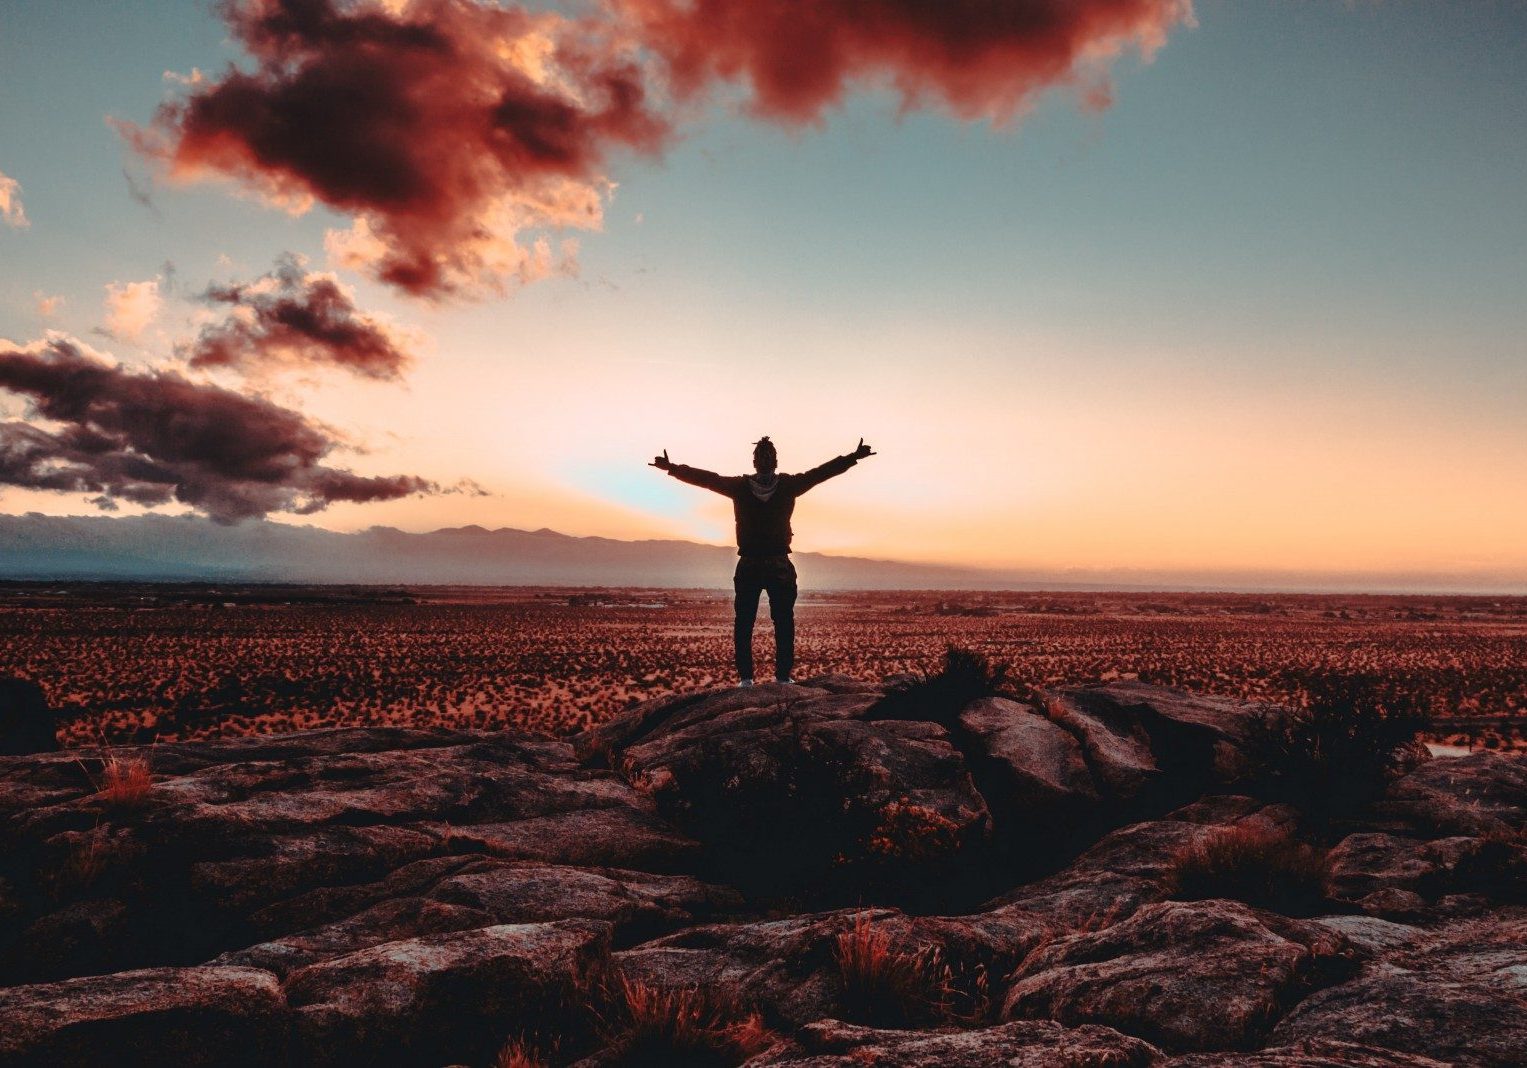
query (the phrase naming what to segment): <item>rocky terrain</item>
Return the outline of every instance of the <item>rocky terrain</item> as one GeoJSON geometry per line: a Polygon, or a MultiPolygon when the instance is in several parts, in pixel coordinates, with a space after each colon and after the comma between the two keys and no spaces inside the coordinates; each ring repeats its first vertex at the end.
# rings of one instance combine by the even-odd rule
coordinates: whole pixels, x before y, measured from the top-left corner
{"type": "Polygon", "coordinates": [[[1127,682],[965,702],[950,715],[838,675],[797,685],[715,690],[655,700],[569,740],[516,732],[344,728],[248,739],[0,757],[0,1063],[28,1065],[535,1064],[966,1065],[1514,1065],[1527,1063],[1527,759],[1490,753],[1417,763],[1357,811],[1309,812],[1254,787],[1250,740],[1277,710],[1127,682]]]}

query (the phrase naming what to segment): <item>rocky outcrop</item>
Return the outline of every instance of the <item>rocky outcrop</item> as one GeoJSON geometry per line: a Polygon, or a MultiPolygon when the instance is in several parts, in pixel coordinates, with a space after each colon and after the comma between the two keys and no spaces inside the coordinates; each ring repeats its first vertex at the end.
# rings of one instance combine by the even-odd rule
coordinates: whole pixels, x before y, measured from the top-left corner
{"type": "Polygon", "coordinates": [[[1429,1056],[1450,1064],[1500,1066],[1527,1064],[1527,911],[1516,909],[1444,927],[1398,951],[1373,960],[1350,982],[1313,994],[1278,1025],[1273,1041],[1318,1038],[1337,1038],[1429,1056]]]}
{"type": "Polygon", "coordinates": [[[1330,851],[1327,858],[1326,891],[1332,899],[1381,913],[1396,902],[1420,902],[1420,908],[1447,896],[1480,895],[1500,900],[1523,900],[1527,890],[1527,840],[1515,835],[1492,834],[1486,837],[1454,836],[1430,840],[1364,831],[1347,836],[1330,851]]]}
{"type": "Polygon", "coordinates": [[[940,726],[919,722],[871,722],[856,718],[875,701],[871,695],[829,693],[805,687],[763,686],[748,690],[732,690],[645,707],[579,741],[581,751],[602,754],[627,778],[655,800],[661,812],[706,846],[707,874],[754,892],[786,893],[837,888],[850,900],[872,882],[877,888],[918,887],[934,865],[948,866],[988,834],[991,816],[958,751],[940,726]]]}
{"type": "Polygon", "coordinates": [[[1287,1045],[1262,1050],[1255,1053],[1225,1053],[1184,1055],[1165,1061],[1166,1068],[1449,1068],[1446,1062],[1423,1056],[1407,1054],[1372,1046],[1338,1040],[1304,1040],[1287,1045]]]}
{"type": "Polygon", "coordinates": [[[935,723],[875,715],[882,689],[840,676],[797,687],[769,685],[660,698],[568,741],[523,733],[372,729],[0,758],[0,1061],[28,1064],[210,1064],[489,1063],[507,1038],[560,1049],[552,1063],[619,1064],[620,991],[703,991],[722,1030],[755,1014],[773,1033],[757,1065],[1009,1064],[1340,1065],[1514,1064],[1523,1062],[1523,771],[1522,758],[1487,755],[1425,764],[1401,778],[1373,808],[1327,822],[1238,792],[1248,733],[1266,709],[1132,683],[1058,690],[1032,703],[988,696],[935,723]],[[1178,900],[1182,859],[1249,829],[1251,843],[1286,834],[1319,847],[1313,910],[1293,918],[1217,893],[1212,870],[1189,900],[1178,900]],[[136,791],[100,790],[104,759],[143,763],[136,791]]]}
{"type": "Polygon", "coordinates": [[[959,727],[964,733],[965,755],[990,807],[997,815],[996,825],[1008,846],[1038,850],[1065,841],[1055,827],[1091,824],[1097,815],[1099,794],[1077,738],[1030,706],[1002,697],[987,697],[969,704],[959,716],[959,727]]]}
{"type": "Polygon", "coordinates": [[[1527,830],[1527,762],[1518,757],[1481,750],[1463,757],[1426,762],[1391,785],[1378,809],[1379,814],[1402,821],[1407,827],[1428,836],[1459,835],[1471,836],[1496,835],[1527,830]]]}
{"type": "Polygon", "coordinates": [[[337,908],[322,900],[291,902],[263,921],[288,928],[300,914],[311,920],[325,914],[343,916],[221,957],[222,962],[260,966],[284,975],[295,969],[390,941],[503,924],[523,924],[573,918],[608,922],[616,939],[626,942],[649,938],[671,929],[703,922],[706,918],[742,910],[742,898],[734,889],[706,885],[692,878],[614,869],[579,868],[535,862],[510,862],[454,857],[412,864],[416,870],[431,866],[428,877],[359,889],[337,908]]]}
{"type": "Polygon", "coordinates": [[[285,1001],[275,977],[268,972],[242,967],[194,967],[138,970],[0,990],[0,1062],[44,1068],[105,1063],[138,1066],[260,1066],[288,1062],[288,1024],[285,1001]]]}
{"type": "MultiPolygon", "coordinates": [[[[0,761],[0,876],[11,884],[20,914],[0,936],[0,981],[28,982],[123,968],[200,963],[228,950],[271,941],[351,917],[393,894],[367,896],[365,888],[460,854],[586,867],[620,865],[659,874],[686,867],[699,847],[662,818],[650,798],[608,771],[585,768],[565,742],[526,734],[366,729],[325,731],[282,738],[147,747],[131,752],[154,776],[146,796],[126,805],[96,791],[92,776],[103,755],[87,750],[0,761]]],[[[412,911],[395,902],[391,916],[355,919],[350,932],[368,927],[397,938],[454,929],[475,919],[458,900],[435,900],[412,911]]],[[[529,881],[532,868],[504,864],[504,881],[529,881]]],[[[427,897],[430,886],[396,895],[427,897]]],[[[488,923],[502,922],[489,910],[478,910],[488,923]]],[[[638,908],[622,921],[639,927],[638,908]]],[[[657,924],[662,905],[644,913],[657,924]]],[[[570,881],[598,878],[574,871],[570,881]]],[[[557,917],[585,915],[573,908],[557,917]]]]}
{"type": "Polygon", "coordinates": [[[1310,991],[1342,980],[1355,966],[1356,952],[1337,932],[1319,925],[1293,920],[1229,901],[1164,902],[1143,906],[1127,920],[1097,932],[1071,935],[1041,948],[1028,957],[1015,974],[1004,1005],[1004,1016],[1053,1019],[1072,1026],[1090,1022],[1107,1025],[1177,1051],[1242,1049],[1257,1046],[1283,1013],[1310,991]]]}
{"type": "Polygon", "coordinates": [[[947,1068],[985,1068],[998,1064],[1019,1068],[1047,1068],[1054,1065],[1106,1065],[1121,1068],[1145,1068],[1160,1061],[1160,1052],[1148,1044],[1103,1027],[1088,1025],[1071,1029],[1046,1021],[1020,1021],[982,1029],[936,1033],[900,1030],[882,1030],[827,1020],[804,1027],[798,1035],[799,1049],[764,1055],[748,1062],[750,1068],[859,1068],[864,1065],[904,1068],[937,1065],[947,1068]]]}
{"type": "Polygon", "coordinates": [[[392,941],[301,969],[286,978],[285,993],[292,1008],[294,1043],[304,1064],[339,1066],[366,1060],[388,1064],[437,1065],[459,1059],[486,1061],[502,1042],[507,1021],[555,1020],[565,1015],[589,973],[608,951],[608,927],[568,920],[556,923],[497,925],[415,939],[392,941]]]}
{"type": "Polygon", "coordinates": [[[1282,714],[1274,708],[1234,700],[1180,692],[1131,680],[1098,686],[1058,688],[1046,695],[1046,713],[1078,739],[1095,779],[1112,804],[1143,812],[1163,804],[1186,802],[1212,788],[1233,783],[1245,770],[1244,744],[1255,723],[1263,716],[1282,714]]]}

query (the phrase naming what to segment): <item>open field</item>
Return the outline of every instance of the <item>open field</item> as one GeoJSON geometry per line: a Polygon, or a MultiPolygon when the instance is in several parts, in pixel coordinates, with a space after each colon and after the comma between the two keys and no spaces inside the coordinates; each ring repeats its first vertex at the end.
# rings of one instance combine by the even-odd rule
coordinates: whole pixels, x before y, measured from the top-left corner
{"type": "MultiPolygon", "coordinates": [[[[646,697],[730,683],[730,601],[720,591],[572,591],[435,587],[389,591],[331,588],[0,584],[0,673],[36,678],[62,717],[61,736],[70,744],[197,738],[358,724],[578,730],[646,697]]],[[[1123,676],[1249,698],[1287,700],[1312,676],[1361,674],[1397,680],[1454,724],[1437,723],[1436,740],[1520,746],[1527,709],[1527,598],[1119,593],[806,594],[798,607],[798,676],[837,671],[865,679],[928,668],[949,643],[968,646],[1011,664],[1016,677],[1035,684],[1087,682],[1123,676]]],[[[766,611],[756,634],[762,675],[773,659],[766,611]]]]}

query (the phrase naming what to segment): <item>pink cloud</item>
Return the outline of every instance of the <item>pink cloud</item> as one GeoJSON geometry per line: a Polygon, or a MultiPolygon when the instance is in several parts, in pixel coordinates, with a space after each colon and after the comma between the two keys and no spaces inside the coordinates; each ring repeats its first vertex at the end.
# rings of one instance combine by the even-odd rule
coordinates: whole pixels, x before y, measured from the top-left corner
{"type": "Polygon", "coordinates": [[[211,174],[230,177],[297,212],[317,200],[352,216],[354,227],[330,238],[336,256],[403,290],[426,297],[494,288],[547,273],[563,263],[544,232],[564,228],[598,229],[609,187],[603,168],[612,148],[656,153],[669,137],[668,123],[649,106],[642,72],[616,33],[603,24],[470,0],[417,0],[407,5],[308,0],[232,0],[222,10],[256,65],[187,84],[184,97],[163,107],[150,128],[122,127],[131,142],[185,179],[211,174]]]}

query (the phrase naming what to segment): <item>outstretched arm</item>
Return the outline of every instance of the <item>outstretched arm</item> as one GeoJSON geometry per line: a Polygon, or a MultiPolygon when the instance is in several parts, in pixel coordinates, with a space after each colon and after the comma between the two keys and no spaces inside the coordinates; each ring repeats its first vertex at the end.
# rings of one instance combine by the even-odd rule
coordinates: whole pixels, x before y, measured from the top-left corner
{"type": "Polygon", "coordinates": [[[853,452],[835,458],[819,466],[797,476],[797,494],[803,493],[826,480],[846,472],[861,459],[876,454],[861,438],[858,446],[853,452]]]}
{"type": "Polygon", "coordinates": [[[722,475],[706,470],[673,463],[664,449],[662,454],[656,457],[649,466],[657,467],[673,477],[688,484],[707,489],[731,497],[730,480],[722,475]]]}

